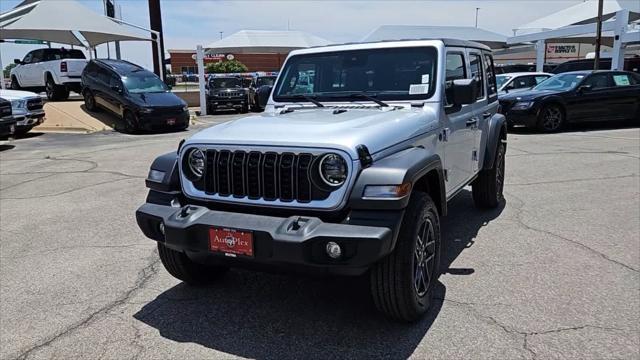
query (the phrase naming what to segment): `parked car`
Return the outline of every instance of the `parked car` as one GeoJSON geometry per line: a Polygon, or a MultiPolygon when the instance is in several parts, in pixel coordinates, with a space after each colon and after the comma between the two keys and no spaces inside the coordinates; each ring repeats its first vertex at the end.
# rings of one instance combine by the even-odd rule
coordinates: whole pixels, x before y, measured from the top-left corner
{"type": "Polygon", "coordinates": [[[135,132],[139,130],[186,129],[189,125],[189,110],[186,102],[170,91],[166,84],[155,74],[135,64],[123,60],[103,59],[91,60],[82,74],[83,94],[86,109],[92,112],[102,108],[123,119],[125,132],[135,132]]]}
{"type": "Polygon", "coordinates": [[[640,120],[640,75],[631,72],[619,71],[595,71],[591,70],[557,74],[530,90],[508,94],[500,97],[501,113],[506,115],[509,126],[524,125],[528,127],[535,127],[544,132],[552,132],[559,131],[567,123],[572,122],[633,119],[640,120]]]}
{"type": "Polygon", "coordinates": [[[22,60],[16,59],[13,61],[18,65],[10,71],[11,84],[11,88],[15,90],[28,90],[38,92],[45,90],[49,101],[66,100],[69,96],[70,91],[80,93],[81,87],[81,75],[83,70],[87,63],[84,53],[80,50],[76,49],[55,48],[47,48],[34,50],[28,53],[22,60]]]}
{"type": "MultiPolygon", "coordinates": [[[[567,72],[586,70],[593,70],[595,59],[580,59],[578,60],[571,60],[560,64],[549,72],[556,74],[567,72]]],[[[624,58],[623,70],[638,73],[640,73],[640,57],[624,58]]],[[[611,69],[612,61],[610,58],[601,58],[599,61],[599,69],[604,70],[611,69]]]]}
{"type": "Polygon", "coordinates": [[[300,270],[337,275],[369,275],[374,303],[381,312],[394,319],[412,321],[419,319],[432,305],[441,254],[440,218],[448,213],[447,202],[470,184],[475,204],[481,208],[494,208],[502,205],[507,131],[504,116],[497,114],[498,102],[491,49],[478,43],[456,40],[414,40],[337,45],[296,50],[289,54],[264,113],[211,127],[192,136],[175,150],[154,160],[145,184],[150,188],[146,203],[136,211],[137,223],[145,235],[157,242],[160,258],[168,273],[191,285],[205,284],[223,275],[228,267],[300,270]],[[297,82],[303,77],[305,94],[297,82]]]}
{"type": "Polygon", "coordinates": [[[15,129],[15,134],[20,135],[27,133],[34,127],[42,123],[45,117],[44,104],[42,98],[37,94],[32,92],[16,90],[0,90],[0,97],[11,102],[12,110],[12,117],[16,120],[15,129]]]}
{"type": "MultiPolygon", "coordinates": [[[[520,72],[536,72],[536,64],[497,64],[495,70],[496,74],[500,74],[520,72]]],[[[552,71],[551,70],[556,67],[556,64],[543,64],[543,72],[547,73],[552,71]]]]}
{"type": "Polygon", "coordinates": [[[553,75],[553,74],[538,72],[522,72],[518,73],[510,73],[497,75],[496,79],[499,95],[510,92],[532,88],[553,75]]]}
{"type": "Polygon", "coordinates": [[[13,134],[14,134],[16,121],[12,115],[12,106],[10,101],[0,98],[0,138],[4,138],[13,134]]]}
{"type": "Polygon", "coordinates": [[[219,110],[235,110],[242,113],[248,112],[249,108],[249,95],[248,84],[246,84],[242,76],[222,74],[214,74],[209,76],[207,84],[207,92],[206,96],[207,106],[207,113],[212,114],[219,110]]]}
{"type": "Polygon", "coordinates": [[[277,77],[277,73],[268,73],[264,74],[258,74],[253,81],[249,90],[249,102],[250,106],[253,111],[263,111],[277,77]]]}

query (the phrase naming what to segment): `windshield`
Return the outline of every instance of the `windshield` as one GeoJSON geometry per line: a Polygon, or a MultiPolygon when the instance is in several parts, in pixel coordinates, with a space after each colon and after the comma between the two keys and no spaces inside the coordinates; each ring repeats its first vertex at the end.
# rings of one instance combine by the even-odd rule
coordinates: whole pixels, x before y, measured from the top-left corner
{"type": "Polygon", "coordinates": [[[258,77],[256,83],[256,87],[264,86],[265,85],[269,86],[273,86],[276,79],[276,77],[258,77]]]}
{"type": "Polygon", "coordinates": [[[134,73],[122,78],[125,88],[131,93],[141,93],[160,92],[164,92],[168,90],[168,89],[164,82],[154,74],[146,71],[142,72],[134,73]]]}
{"type": "Polygon", "coordinates": [[[507,83],[512,77],[511,76],[501,75],[497,75],[496,78],[497,85],[498,89],[501,89],[503,85],[507,83]]]}
{"type": "Polygon", "coordinates": [[[535,90],[567,90],[575,88],[577,84],[581,82],[584,77],[584,74],[560,74],[549,78],[543,81],[532,89],[535,90]]]}
{"type": "Polygon", "coordinates": [[[279,81],[274,97],[275,101],[308,101],[297,95],[302,94],[313,97],[320,101],[339,98],[350,98],[355,93],[365,93],[383,100],[399,100],[426,99],[433,95],[435,85],[437,50],[432,47],[414,48],[370,49],[299,55],[292,56],[287,62],[279,81]]]}
{"type": "Polygon", "coordinates": [[[242,86],[241,79],[233,77],[229,78],[212,78],[210,81],[210,86],[213,88],[241,88],[242,86]]]}

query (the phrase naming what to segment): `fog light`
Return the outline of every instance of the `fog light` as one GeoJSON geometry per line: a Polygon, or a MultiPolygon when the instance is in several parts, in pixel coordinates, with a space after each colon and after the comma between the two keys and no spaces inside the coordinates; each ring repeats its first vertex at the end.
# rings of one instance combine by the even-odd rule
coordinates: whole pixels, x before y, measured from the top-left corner
{"type": "Polygon", "coordinates": [[[165,233],[165,228],[164,223],[161,222],[159,225],[159,230],[160,232],[164,237],[165,233]]]}
{"type": "Polygon", "coordinates": [[[336,243],[331,241],[326,244],[326,251],[328,256],[334,259],[341,257],[342,251],[341,247],[336,243]]]}

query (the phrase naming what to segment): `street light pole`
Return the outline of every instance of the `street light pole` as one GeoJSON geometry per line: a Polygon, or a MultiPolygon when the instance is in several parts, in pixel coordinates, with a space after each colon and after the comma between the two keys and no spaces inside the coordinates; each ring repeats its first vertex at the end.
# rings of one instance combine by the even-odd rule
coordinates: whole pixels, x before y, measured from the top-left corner
{"type": "Polygon", "coordinates": [[[477,29],[478,25],[478,13],[480,9],[479,7],[476,7],[475,20],[475,26],[477,29]]]}
{"type": "Polygon", "coordinates": [[[599,0],[598,5],[597,27],[596,34],[595,52],[594,63],[594,70],[598,70],[599,68],[600,55],[602,26],[603,0],[599,0]]]}
{"type": "Polygon", "coordinates": [[[223,35],[224,31],[219,31],[220,37],[221,40],[223,37],[223,35]]]}

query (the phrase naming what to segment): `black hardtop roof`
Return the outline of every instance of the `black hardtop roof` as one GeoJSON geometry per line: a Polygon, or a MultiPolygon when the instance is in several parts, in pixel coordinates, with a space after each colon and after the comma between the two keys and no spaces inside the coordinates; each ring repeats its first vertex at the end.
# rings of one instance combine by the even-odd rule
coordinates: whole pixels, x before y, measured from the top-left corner
{"type": "Polygon", "coordinates": [[[445,38],[419,38],[415,39],[402,39],[384,40],[378,41],[356,42],[351,42],[339,44],[333,44],[321,46],[318,47],[327,47],[345,45],[368,44],[376,43],[397,42],[419,41],[424,40],[435,40],[442,41],[445,46],[452,47],[463,47],[474,48],[483,50],[487,51],[491,51],[491,48],[483,44],[474,41],[464,40],[445,38]]]}
{"type": "Polygon", "coordinates": [[[138,65],[124,60],[108,59],[96,59],[92,60],[114,71],[120,75],[126,75],[132,72],[145,71],[149,72],[144,68],[138,65]]]}

